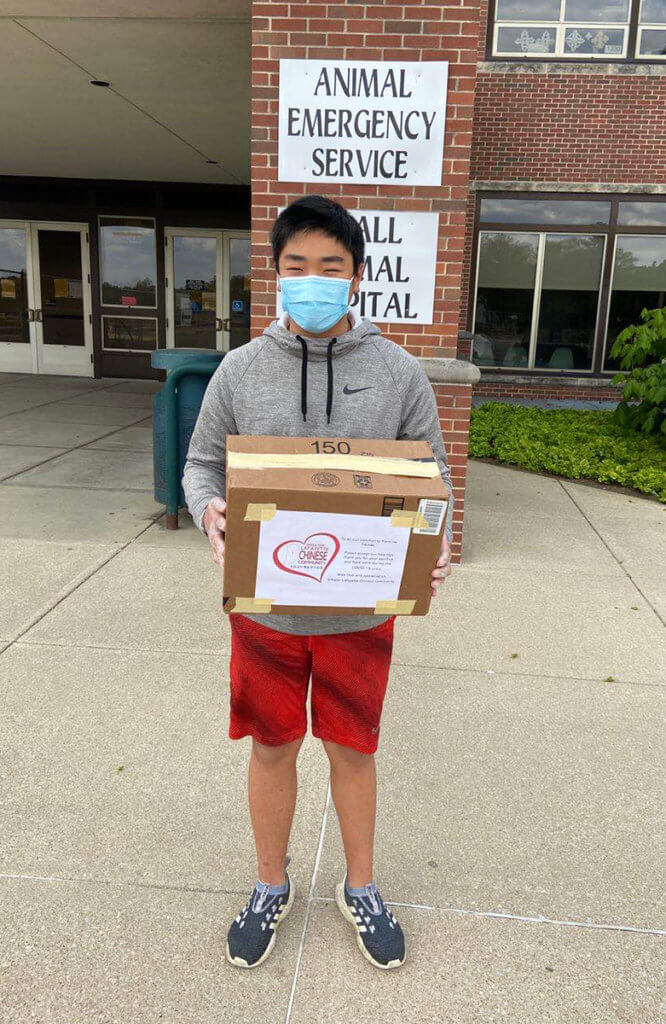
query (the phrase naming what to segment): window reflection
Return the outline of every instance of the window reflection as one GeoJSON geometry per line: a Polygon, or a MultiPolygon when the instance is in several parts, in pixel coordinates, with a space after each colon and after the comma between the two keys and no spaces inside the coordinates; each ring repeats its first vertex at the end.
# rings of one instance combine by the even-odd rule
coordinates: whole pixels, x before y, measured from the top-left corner
{"type": "Polygon", "coordinates": [[[8,342],[30,344],[27,314],[26,248],[24,228],[0,227],[0,343],[8,342]]]}
{"type": "Polygon", "coordinates": [[[661,56],[666,55],[666,28],[642,28],[640,36],[640,54],[643,56],[661,56]]]}
{"type": "Polygon", "coordinates": [[[491,232],[482,232],[480,237],[477,296],[472,360],[479,365],[570,370],[590,370],[592,365],[605,241],[604,236],[578,234],[491,232]],[[534,325],[535,289],[537,293],[538,324],[534,325]],[[531,338],[535,337],[534,356],[530,358],[531,338]],[[541,245],[543,249],[542,269],[538,253],[541,245]]]}
{"type": "Polygon", "coordinates": [[[250,238],[231,237],[230,242],[230,272],[229,287],[230,309],[230,332],[229,347],[233,349],[249,341],[250,335],[250,304],[251,300],[250,283],[250,259],[251,245],[250,238]]]}
{"type": "Polygon", "coordinates": [[[157,348],[157,319],[140,317],[120,317],[102,316],[103,330],[103,348],[107,350],[126,351],[130,352],[139,351],[151,351],[157,348]]]}
{"type": "Polygon", "coordinates": [[[642,23],[647,23],[666,24],[666,0],[643,0],[641,8],[641,14],[640,19],[642,23]]]}
{"type": "Polygon", "coordinates": [[[496,17],[502,20],[533,20],[537,19],[558,20],[560,11],[560,0],[498,0],[497,4],[496,17]]]}
{"type": "Polygon", "coordinates": [[[608,356],[613,343],[618,334],[628,326],[639,323],[642,309],[663,308],[666,304],[666,235],[660,236],[621,236],[617,238],[606,347],[605,369],[616,369],[618,364],[608,356]]]}
{"type": "Polygon", "coordinates": [[[156,262],[154,221],[147,219],[112,217],[100,217],[100,248],[102,305],[156,307],[156,262]]]}
{"type": "Polygon", "coordinates": [[[216,326],[217,304],[217,250],[218,242],[216,236],[176,235],[173,240],[174,262],[174,341],[176,347],[216,348],[217,342],[216,326]]]}
{"type": "Polygon", "coordinates": [[[528,362],[539,236],[535,234],[499,232],[482,232],[480,240],[478,279],[473,360],[479,365],[527,366],[528,362]]]}
{"type": "Polygon", "coordinates": [[[619,204],[618,217],[618,223],[622,225],[649,226],[657,226],[666,225],[666,202],[642,202],[623,202],[619,204]]]}
{"type": "Polygon", "coordinates": [[[43,343],[49,345],[85,346],[81,248],[81,238],[78,231],[40,229],[38,233],[38,243],[41,299],[43,324],[43,343]]]}
{"type": "Polygon", "coordinates": [[[592,364],[604,246],[604,237],[567,234],[551,234],[546,237],[540,301],[540,313],[534,366],[552,369],[589,370],[592,364]]]}
{"type": "Polygon", "coordinates": [[[565,20],[570,21],[606,22],[627,21],[629,14],[629,0],[566,0],[565,9],[565,20]]]}
{"type": "Polygon", "coordinates": [[[611,203],[604,200],[565,200],[515,199],[500,197],[482,198],[480,212],[481,222],[551,225],[565,225],[582,224],[591,226],[609,224],[611,203]]]}

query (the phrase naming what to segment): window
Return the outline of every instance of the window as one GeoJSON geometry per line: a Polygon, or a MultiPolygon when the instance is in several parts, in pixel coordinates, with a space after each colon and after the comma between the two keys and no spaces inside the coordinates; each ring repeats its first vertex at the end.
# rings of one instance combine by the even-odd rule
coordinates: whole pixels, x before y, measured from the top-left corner
{"type": "Polygon", "coordinates": [[[637,55],[641,57],[662,58],[666,57],[666,0],[642,0],[640,14],[637,47],[637,55]]]}
{"type": "Polygon", "coordinates": [[[600,282],[604,250],[604,237],[584,234],[548,233],[481,232],[480,242],[474,349],[474,361],[481,365],[512,367],[581,370],[591,370],[596,330],[600,282]]]}
{"type": "Polygon", "coordinates": [[[618,224],[623,225],[646,226],[666,226],[666,202],[623,202],[619,203],[618,224]]]}
{"type": "Polygon", "coordinates": [[[598,201],[583,199],[566,199],[557,201],[538,199],[493,198],[484,198],[481,202],[481,220],[485,222],[498,222],[547,225],[606,225],[610,222],[611,205],[610,201],[598,201]]]}
{"type": "Polygon", "coordinates": [[[539,241],[539,236],[534,234],[505,232],[482,232],[480,236],[474,350],[474,361],[480,365],[528,366],[539,241]]]}
{"type": "Polygon", "coordinates": [[[19,343],[29,345],[30,341],[27,310],[28,306],[27,281],[26,227],[0,226],[0,343],[19,343]]]}
{"type": "Polygon", "coordinates": [[[545,58],[586,59],[614,59],[632,57],[655,60],[666,58],[666,0],[495,0],[492,34],[492,55],[498,57],[537,59],[545,58]]]}
{"type": "Polygon", "coordinates": [[[473,361],[480,366],[530,370],[585,372],[614,370],[607,354],[618,332],[638,320],[642,309],[666,306],[666,201],[642,199],[526,196],[487,195],[480,199],[475,302],[473,313],[473,361]]]}
{"type": "Polygon", "coordinates": [[[156,273],[155,222],[150,219],[105,216],[99,218],[101,281],[101,304],[110,306],[156,307],[156,273]]]}
{"type": "Polygon", "coordinates": [[[157,348],[157,320],[153,318],[141,317],[121,317],[102,315],[103,333],[103,349],[107,350],[131,352],[142,351],[151,351],[157,348]]]}
{"type": "Polygon", "coordinates": [[[641,310],[666,307],[666,235],[652,235],[617,235],[606,345],[605,369],[616,369],[618,364],[608,356],[616,336],[628,325],[639,323],[641,310]]]}

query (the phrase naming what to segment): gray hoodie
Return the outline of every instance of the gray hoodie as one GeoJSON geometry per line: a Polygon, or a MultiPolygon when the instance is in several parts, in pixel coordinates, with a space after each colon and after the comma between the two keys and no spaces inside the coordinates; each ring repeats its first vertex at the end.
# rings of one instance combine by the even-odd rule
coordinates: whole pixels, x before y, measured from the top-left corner
{"type": "MultiPolygon", "coordinates": [[[[333,339],[303,339],[286,329],[286,316],[272,323],[263,335],[226,354],[208,385],[188,450],[182,482],[189,511],[199,529],[203,531],[203,515],[212,497],[225,497],[226,435],[231,434],[284,436],[357,437],[429,441],[450,494],[451,481],[433,390],[419,361],[400,346],[383,337],[376,326],[350,309],[352,328],[333,339]]],[[[386,621],[387,616],[258,615],[247,617],[279,631],[295,634],[321,634],[365,630],[386,621]]],[[[447,510],[446,533],[451,540],[452,496],[447,510]]]]}

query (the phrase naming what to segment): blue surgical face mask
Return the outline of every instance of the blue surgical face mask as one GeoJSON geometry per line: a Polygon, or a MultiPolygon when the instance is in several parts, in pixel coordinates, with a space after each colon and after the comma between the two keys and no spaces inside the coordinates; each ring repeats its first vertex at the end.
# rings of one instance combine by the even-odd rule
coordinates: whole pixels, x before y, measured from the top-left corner
{"type": "Polygon", "coordinates": [[[317,334],[323,333],[335,324],[347,313],[349,306],[349,291],[353,278],[347,279],[309,275],[296,277],[281,277],[280,282],[283,308],[289,316],[293,320],[308,333],[317,334]]]}

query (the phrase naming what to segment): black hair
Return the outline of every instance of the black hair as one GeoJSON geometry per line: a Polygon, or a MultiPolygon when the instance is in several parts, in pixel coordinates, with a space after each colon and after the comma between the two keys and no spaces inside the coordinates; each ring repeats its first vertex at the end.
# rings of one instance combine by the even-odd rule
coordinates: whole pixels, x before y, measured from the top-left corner
{"type": "Polygon", "coordinates": [[[338,241],[351,253],[353,260],[354,274],[364,259],[364,238],[360,224],[341,204],[321,195],[306,195],[293,202],[280,213],[273,225],[271,232],[271,242],[276,270],[279,264],[279,258],[289,239],[297,233],[317,230],[338,241]]]}

